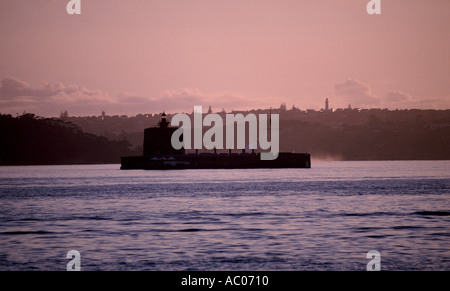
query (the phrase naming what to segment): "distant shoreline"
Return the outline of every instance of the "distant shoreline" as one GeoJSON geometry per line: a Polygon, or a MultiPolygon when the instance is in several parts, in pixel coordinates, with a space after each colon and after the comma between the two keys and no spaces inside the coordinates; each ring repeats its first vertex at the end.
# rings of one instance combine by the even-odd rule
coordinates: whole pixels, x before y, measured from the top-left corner
{"type": "MultiPolygon", "coordinates": [[[[279,152],[310,153],[312,161],[325,160],[361,161],[398,160],[450,160],[450,110],[418,110],[344,109],[340,111],[326,112],[308,110],[304,111],[297,108],[287,109],[272,109],[271,113],[279,113],[280,119],[279,152]]],[[[15,117],[0,114],[0,131],[2,135],[0,142],[0,165],[45,165],[74,164],[103,164],[120,163],[120,157],[142,155],[144,129],[156,126],[156,122],[160,120],[160,114],[141,114],[134,117],[119,116],[73,117],[66,115],[59,119],[42,118],[30,113],[15,117]]],[[[266,110],[252,110],[257,114],[269,112],[266,110]]]]}
{"type": "MultiPolygon", "coordinates": [[[[403,162],[411,161],[409,162],[434,161],[450,161],[450,159],[434,159],[429,160],[425,159],[418,160],[420,159],[412,160],[406,159],[402,160],[398,159],[388,160],[334,160],[324,159],[316,158],[318,159],[311,158],[312,168],[314,167],[314,162],[392,162],[399,161],[403,162]]],[[[13,167],[34,166],[77,166],[88,165],[86,166],[95,165],[118,165],[120,168],[120,162],[114,162],[110,163],[72,163],[50,164],[0,164],[0,167],[13,167]]]]}

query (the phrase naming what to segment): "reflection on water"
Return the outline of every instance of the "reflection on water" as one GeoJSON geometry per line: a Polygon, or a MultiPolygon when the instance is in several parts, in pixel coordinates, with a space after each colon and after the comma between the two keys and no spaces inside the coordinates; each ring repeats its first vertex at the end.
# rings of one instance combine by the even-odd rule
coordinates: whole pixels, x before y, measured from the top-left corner
{"type": "Polygon", "coordinates": [[[449,224],[450,220],[450,161],[395,161],[390,162],[314,162],[312,169],[137,171],[120,171],[118,165],[0,167],[0,244],[0,270],[65,270],[67,262],[66,253],[73,248],[81,252],[83,270],[365,270],[367,262],[366,253],[373,249],[381,252],[382,270],[450,270],[449,224]]]}

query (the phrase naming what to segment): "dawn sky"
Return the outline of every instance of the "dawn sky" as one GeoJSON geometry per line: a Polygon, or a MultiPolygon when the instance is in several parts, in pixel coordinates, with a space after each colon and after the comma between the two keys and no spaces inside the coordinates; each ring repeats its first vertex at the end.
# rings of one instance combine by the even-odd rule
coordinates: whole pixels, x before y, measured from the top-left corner
{"type": "Polygon", "coordinates": [[[67,0],[0,0],[0,114],[30,112],[43,116],[57,116],[64,109],[71,115],[99,115],[103,109],[108,115],[167,112],[191,112],[195,104],[207,109],[211,104],[213,111],[277,107],[282,103],[304,109],[323,109],[325,98],[329,98],[331,107],[388,108],[450,109],[450,4],[449,0],[381,0],[381,15],[369,15],[366,11],[367,0],[157,0],[81,0],[81,15],[68,15],[66,11],[67,0]]]}

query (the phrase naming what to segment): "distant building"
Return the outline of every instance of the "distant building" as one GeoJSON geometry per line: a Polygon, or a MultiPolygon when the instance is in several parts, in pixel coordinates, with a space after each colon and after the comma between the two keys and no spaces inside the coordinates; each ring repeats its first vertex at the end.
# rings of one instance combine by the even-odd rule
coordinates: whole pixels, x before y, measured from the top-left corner
{"type": "Polygon", "coordinates": [[[332,112],[333,110],[333,109],[329,107],[329,101],[327,97],[325,100],[325,108],[321,110],[324,112],[332,112]]]}
{"type": "Polygon", "coordinates": [[[177,130],[177,127],[170,127],[168,122],[166,118],[166,114],[164,112],[162,115],[161,121],[159,122],[157,127],[147,128],[144,131],[144,156],[175,154],[184,154],[184,148],[177,150],[174,149],[171,144],[171,137],[174,131],[177,130]]]}

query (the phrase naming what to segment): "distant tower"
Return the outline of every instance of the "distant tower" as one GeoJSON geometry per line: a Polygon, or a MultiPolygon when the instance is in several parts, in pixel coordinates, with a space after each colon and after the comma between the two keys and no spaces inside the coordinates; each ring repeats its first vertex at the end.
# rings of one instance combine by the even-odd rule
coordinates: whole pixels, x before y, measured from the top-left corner
{"type": "Polygon", "coordinates": [[[165,111],[164,113],[163,111],[161,120],[158,124],[159,127],[162,128],[167,128],[169,124],[168,120],[167,122],[165,111]]]}
{"type": "Polygon", "coordinates": [[[329,103],[328,98],[326,98],[325,103],[325,111],[329,111],[329,103]]]}

